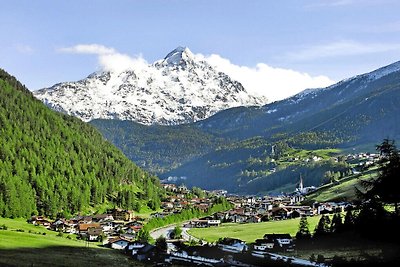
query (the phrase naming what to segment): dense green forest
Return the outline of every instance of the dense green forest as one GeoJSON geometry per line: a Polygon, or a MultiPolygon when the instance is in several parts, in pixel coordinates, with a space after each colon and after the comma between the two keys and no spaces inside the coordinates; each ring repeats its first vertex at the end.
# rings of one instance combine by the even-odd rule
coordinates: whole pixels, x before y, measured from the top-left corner
{"type": "Polygon", "coordinates": [[[111,142],[121,149],[126,156],[141,166],[152,172],[160,174],[178,167],[189,160],[202,155],[210,151],[215,147],[224,142],[221,138],[215,137],[196,128],[189,125],[181,125],[169,126],[155,125],[149,126],[140,124],[132,121],[104,120],[97,119],[90,122],[93,125],[111,142]]]}
{"type": "Polygon", "coordinates": [[[103,138],[101,134],[93,127],[75,118],[52,111],[39,101],[35,99],[29,91],[12,76],[0,69],[0,216],[7,217],[26,217],[32,214],[39,214],[54,217],[61,214],[72,214],[80,211],[84,208],[106,203],[124,208],[139,209],[143,204],[156,209],[159,205],[162,192],[157,177],[148,174],[126,158],[121,152],[103,138]]]}

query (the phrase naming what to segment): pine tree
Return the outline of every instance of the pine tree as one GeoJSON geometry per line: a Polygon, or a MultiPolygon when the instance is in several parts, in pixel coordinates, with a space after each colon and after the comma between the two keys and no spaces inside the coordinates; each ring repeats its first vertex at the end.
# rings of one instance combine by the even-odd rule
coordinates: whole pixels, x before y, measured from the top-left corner
{"type": "Polygon", "coordinates": [[[331,223],[330,219],[328,215],[323,215],[320,219],[314,231],[314,237],[319,237],[326,236],[330,231],[330,223],[331,223]]]}
{"type": "Polygon", "coordinates": [[[309,225],[307,219],[308,218],[304,216],[300,218],[299,225],[299,229],[297,233],[296,234],[296,239],[307,239],[311,238],[311,235],[309,229],[309,225]]]}
{"type": "Polygon", "coordinates": [[[166,252],[167,250],[168,244],[167,246],[166,238],[163,236],[159,236],[156,240],[155,244],[157,248],[158,248],[162,251],[166,252]]]}
{"type": "Polygon", "coordinates": [[[330,227],[330,231],[333,233],[339,233],[343,231],[343,224],[342,217],[340,213],[335,213],[332,219],[331,225],[330,227]]]}
{"type": "Polygon", "coordinates": [[[354,229],[355,219],[353,213],[351,209],[348,209],[345,216],[344,220],[343,229],[346,231],[352,230],[354,229]]]}
{"type": "Polygon", "coordinates": [[[171,236],[172,238],[177,239],[181,238],[182,233],[182,229],[181,227],[177,225],[177,227],[176,225],[171,234],[171,236]]]}
{"type": "Polygon", "coordinates": [[[144,228],[143,228],[138,232],[137,239],[137,240],[144,243],[148,243],[149,242],[151,237],[150,238],[150,234],[148,230],[144,228]]]}
{"type": "Polygon", "coordinates": [[[379,151],[382,158],[379,164],[380,166],[379,175],[377,179],[371,180],[363,180],[362,183],[365,193],[358,189],[356,190],[360,198],[366,202],[372,202],[376,205],[381,203],[382,207],[385,204],[394,204],[396,215],[399,215],[400,192],[399,188],[400,182],[399,178],[400,168],[400,151],[396,148],[394,140],[385,139],[381,144],[375,147],[379,151]]]}

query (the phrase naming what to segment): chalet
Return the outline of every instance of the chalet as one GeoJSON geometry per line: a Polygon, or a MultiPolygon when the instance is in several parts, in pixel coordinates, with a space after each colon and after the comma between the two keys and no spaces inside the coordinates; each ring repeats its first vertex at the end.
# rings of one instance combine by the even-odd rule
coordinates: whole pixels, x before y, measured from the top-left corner
{"type": "Polygon", "coordinates": [[[234,213],[229,215],[228,220],[229,221],[236,223],[242,223],[246,222],[246,221],[248,217],[246,215],[238,213],[234,213]]]}
{"type": "Polygon", "coordinates": [[[272,217],[277,220],[283,219],[287,219],[289,217],[289,213],[290,214],[288,209],[284,207],[275,207],[277,208],[273,208],[271,212],[272,217]]]}
{"type": "Polygon", "coordinates": [[[350,205],[347,203],[343,203],[328,202],[324,203],[314,203],[314,207],[317,209],[317,213],[320,214],[331,214],[337,212],[342,212],[346,210],[346,208],[350,205]]]}
{"type": "Polygon", "coordinates": [[[87,236],[89,228],[101,229],[102,230],[100,223],[81,223],[77,225],[78,231],[78,233],[82,236],[87,236]]]}
{"type": "Polygon", "coordinates": [[[176,185],[174,184],[162,184],[162,187],[166,190],[173,192],[176,192],[177,190],[176,185]]]}
{"type": "Polygon", "coordinates": [[[292,251],[294,250],[294,245],[292,237],[291,238],[290,234],[265,234],[263,238],[268,242],[270,243],[274,243],[273,249],[275,250],[292,251]]]}
{"type": "Polygon", "coordinates": [[[229,252],[236,253],[240,253],[246,251],[247,251],[247,246],[245,242],[239,239],[229,238],[225,238],[218,242],[218,248],[224,251],[229,252]]]}
{"type": "Polygon", "coordinates": [[[92,217],[93,222],[103,222],[114,221],[114,219],[112,215],[110,214],[97,214],[92,217]]]}
{"type": "Polygon", "coordinates": [[[128,226],[125,231],[126,233],[130,234],[134,234],[138,233],[143,226],[141,225],[130,225],[132,226],[128,226]]]}
{"type": "Polygon", "coordinates": [[[151,216],[153,218],[164,218],[164,217],[169,215],[171,213],[167,212],[155,212],[157,213],[152,213],[151,216]]]}
{"type": "Polygon", "coordinates": [[[51,224],[51,229],[55,231],[61,232],[74,234],[77,233],[76,226],[77,225],[72,222],[74,221],[68,221],[64,219],[59,219],[57,220],[51,224]]]}
{"type": "Polygon", "coordinates": [[[28,221],[31,223],[35,225],[39,225],[43,226],[47,228],[51,226],[51,223],[46,217],[42,216],[32,216],[30,220],[28,221]]]}
{"type": "Polygon", "coordinates": [[[197,220],[191,220],[189,223],[185,224],[185,227],[190,228],[202,228],[215,226],[219,226],[221,222],[220,220],[208,219],[201,219],[197,220]]]}
{"type": "Polygon", "coordinates": [[[87,230],[87,234],[89,241],[99,241],[101,237],[103,234],[102,228],[101,227],[95,228],[97,227],[89,227],[87,230]]]}
{"type": "Polygon", "coordinates": [[[78,223],[87,224],[89,224],[93,222],[93,217],[91,216],[79,216],[77,219],[78,223]]]}
{"type": "Polygon", "coordinates": [[[137,251],[145,246],[148,243],[138,242],[140,241],[136,241],[132,242],[129,242],[128,247],[127,245],[125,249],[127,253],[133,256],[133,255],[137,254],[137,251]]]}
{"type": "Polygon", "coordinates": [[[120,237],[116,237],[116,238],[109,240],[109,245],[110,245],[112,249],[122,250],[126,248],[128,245],[130,241],[124,239],[120,237]]]}
{"type": "Polygon", "coordinates": [[[120,238],[124,239],[125,240],[130,242],[134,241],[134,240],[136,236],[136,234],[123,233],[125,234],[120,234],[120,238]]]}
{"type": "Polygon", "coordinates": [[[189,192],[188,188],[186,186],[182,185],[177,188],[177,192],[184,194],[188,194],[189,192]]]}
{"type": "Polygon", "coordinates": [[[229,216],[228,212],[219,212],[215,214],[216,219],[220,220],[221,221],[225,221],[227,220],[229,216]]]}
{"type": "Polygon", "coordinates": [[[114,232],[114,226],[113,222],[109,221],[105,221],[107,222],[101,222],[100,225],[103,231],[103,233],[108,234],[110,234],[114,232]]]}
{"type": "Polygon", "coordinates": [[[269,240],[263,239],[257,239],[253,245],[252,248],[251,252],[252,256],[263,258],[265,257],[265,256],[268,252],[273,250],[275,243],[275,242],[269,240]]]}
{"type": "Polygon", "coordinates": [[[155,260],[156,257],[159,256],[160,252],[156,250],[156,247],[150,244],[145,244],[143,247],[139,248],[133,256],[133,258],[139,261],[148,261],[155,260]]]}
{"type": "Polygon", "coordinates": [[[134,218],[134,212],[130,210],[125,210],[117,208],[112,211],[112,215],[115,220],[120,221],[132,221],[134,218]]]}
{"type": "Polygon", "coordinates": [[[261,222],[261,217],[260,217],[256,215],[252,215],[248,217],[246,221],[248,223],[257,223],[261,222]]]}

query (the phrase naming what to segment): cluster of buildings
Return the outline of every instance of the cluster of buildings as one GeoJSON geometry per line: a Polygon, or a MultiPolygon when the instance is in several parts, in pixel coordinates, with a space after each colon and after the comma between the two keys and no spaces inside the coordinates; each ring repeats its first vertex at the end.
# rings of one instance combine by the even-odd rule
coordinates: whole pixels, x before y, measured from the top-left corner
{"type": "Polygon", "coordinates": [[[75,234],[81,239],[89,241],[99,241],[105,243],[110,242],[111,245],[121,239],[122,240],[131,241],[135,239],[137,234],[143,226],[143,219],[134,216],[134,211],[126,210],[116,208],[104,214],[100,214],[91,216],[77,216],[69,219],[63,218],[59,218],[52,222],[42,216],[32,216],[29,222],[36,225],[41,225],[49,229],[59,232],[70,234],[75,234]]]}
{"type": "MultiPolygon", "coordinates": [[[[211,199],[207,197],[199,197],[195,195],[191,194],[190,195],[191,191],[185,186],[178,186],[174,184],[161,184],[169,193],[167,197],[161,204],[162,212],[153,213],[152,215],[153,217],[162,218],[172,213],[181,213],[182,209],[195,207],[201,211],[207,212],[209,208],[214,204],[211,199]]],[[[207,192],[214,196],[218,195],[207,192]]],[[[203,192],[206,196],[206,192],[204,189],[203,192]]],[[[219,190],[215,192],[220,192],[219,190]]]]}
{"type": "Polygon", "coordinates": [[[234,206],[231,210],[216,213],[212,216],[208,216],[197,220],[193,220],[186,224],[186,227],[204,227],[217,226],[222,222],[247,223],[257,223],[265,221],[290,219],[305,216],[311,216],[345,211],[352,205],[347,202],[342,202],[338,203],[334,202],[320,203],[315,203],[311,206],[303,205],[298,205],[293,202],[293,196],[267,197],[256,197],[235,196],[227,198],[234,206]]]}
{"type": "Polygon", "coordinates": [[[208,244],[201,246],[187,246],[179,242],[174,244],[171,249],[169,245],[167,250],[148,243],[144,243],[136,241],[126,242],[119,248],[129,255],[135,260],[158,265],[165,264],[193,265],[210,266],[240,266],[244,267],[249,266],[275,266],[273,262],[286,263],[290,263],[290,266],[325,266],[325,265],[301,259],[275,254],[284,251],[293,251],[294,247],[294,242],[292,238],[289,234],[265,234],[262,239],[257,239],[254,243],[248,244],[240,239],[228,238],[221,239],[215,244],[208,244]]]}

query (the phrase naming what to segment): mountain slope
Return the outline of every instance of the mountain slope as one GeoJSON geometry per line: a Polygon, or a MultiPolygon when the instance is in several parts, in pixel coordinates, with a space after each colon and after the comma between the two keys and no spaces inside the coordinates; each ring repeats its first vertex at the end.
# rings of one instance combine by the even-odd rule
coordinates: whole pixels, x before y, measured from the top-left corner
{"type": "Polygon", "coordinates": [[[130,121],[110,120],[93,120],[90,123],[103,133],[106,138],[122,150],[124,154],[139,165],[152,172],[160,174],[178,167],[194,158],[202,155],[213,150],[217,146],[226,142],[220,138],[217,138],[210,134],[206,133],[195,127],[188,125],[177,125],[173,126],[153,125],[149,126],[130,121]]]}
{"type": "Polygon", "coordinates": [[[217,71],[206,62],[198,59],[192,54],[188,48],[179,47],[167,55],[164,59],[150,65],[144,63],[138,64],[130,69],[122,71],[105,71],[91,74],[85,79],[75,82],[69,82],[57,84],[51,87],[35,91],[34,95],[51,108],[80,118],[85,121],[96,119],[112,119],[129,120],[145,124],[173,125],[193,122],[204,119],[221,110],[238,106],[260,105],[266,103],[265,99],[251,96],[240,83],[231,79],[228,75],[217,71]]]}
{"type": "Polygon", "coordinates": [[[159,163],[162,170],[161,179],[169,176],[186,177],[186,184],[209,188],[228,188],[232,191],[254,193],[273,190],[277,188],[293,188],[298,180],[299,175],[303,174],[306,184],[318,186],[324,179],[324,172],[330,169],[343,173],[349,171],[346,166],[331,163],[328,156],[324,161],[312,163],[290,162],[290,155],[294,158],[303,150],[310,155],[314,154],[318,155],[318,149],[341,148],[339,149],[367,148],[372,151],[383,138],[400,139],[400,63],[398,62],[381,69],[345,80],[326,88],[305,91],[287,99],[269,104],[262,107],[238,107],[222,111],[207,119],[188,125],[179,130],[179,143],[183,144],[190,139],[193,132],[197,136],[205,136],[213,142],[203,146],[193,146],[189,151],[183,146],[177,146],[178,150],[166,149],[169,138],[163,131],[158,131],[152,126],[146,126],[141,130],[132,130],[128,127],[121,129],[121,123],[116,129],[125,133],[122,140],[117,131],[110,135],[113,121],[103,121],[100,130],[107,125],[106,137],[116,143],[129,156],[130,150],[126,145],[126,140],[136,140],[143,133],[152,132],[152,138],[158,142],[159,146],[153,146],[154,142],[145,138],[142,145],[136,144],[135,148],[146,154],[142,163],[151,168],[148,162],[162,152],[164,156],[173,155],[177,163],[181,159],[181,165],[175,166],[166,161],[159,163]],[[280,147],[283,165],[279,166],[270,162],[276,157],[271,152],[273,146],[280,147]]]}
{"type": "MultiPolygon", "coordinates": [[[[396,110],[397,106],[390,104],[399,96],[400,61],[372,72],[347,79],[326,88],[306,90],[292,97],[266,105],[260,108],[241,108],[222,111],[209,119],[197,123],[199,127],[208,132],[217,134],[221,133],[225,136],[236,137],[241,139],[259,135],[268,136],[281,132],[290,132],[324,130],[333,130],[338,129],[343,132],[343,128],[340,124],[346,115],[346,121],[352,121],[358,123],[364,113],[373,113],[382,109],[387,110],[384,115],[396,110]],[[392,101],[387,102],[383,99],[386,94],[394,97],[392,101]],[[335,122],[339,122],[338,127],[332,127],[335,122]],[[357,106],[359,113],[353,111],[357,106]]],[[[395,128],[386,134],[398,134],[399,129],[395,128]]],[[[358,131],[355,135],[364,133],[358,131]]],[[[345,134],[349,134],[348,128],[345,134]]],[[[371,116],[379,115],[375,113],[371,116]]]]}
{"type": "Polygon", "coordinates": [[[88,207],[110,202],[116,205],[126,208],[137,208],[140,203],[146,204],[152,199],[151,205],[158,203],[161,190],[158,186],[159,182],[157,178],[149,175],[131,162],[118,150],[104,139],[97,130],[75,118],[52,111],[46,107],[39,101],[23,86],[16,79],[0,69],[0,216],[7,217],[25,217],[37,213],[54,217],[59,213],[63,214],[74,213],[88,207]]]}
{"type": "Polygon", "coordinates": [[[165,174],[173,176],[185,176],[189,185],[220,187],[224,184],[228,184],[233,191],[249,192],[254,193],[271,190],[289,185],[294,186],[300,174],[305,175],[305,181],[312,185],[319,186],[318,180],[323,183],[324,172],[330,169],[343,174],[348,171],[348,167],[337,164],[331,164],[330,160],[313,163],[289,163],[284,161],[283,165],[270,164],[272,156],[271,147],[283,143],[283,156],[288,153],[290,161],[290,149],[303,149],[312,150],[331,147],[346,149],[361,147],[368,147],[371,151],[383,138],[400,139],[400,70],[400,63],[398,62],[381,69],[343,81],[337,84],[324,89],[306,91],[285,100],[266,105],[261,108],[237,108],[221,112],[206,120],[197,123],[196,125],[207,132],[220,136],[242,139],[250,138],[254,136],[261,136],[261,141],[254,143],[250,148],[247,144],[251,139],[238,142],[234,150],[228,146],[207,154],[165,174]],[[235,158],[237,154],[241,155],[240,159],[235,158]],[[271,168],[278,171],[271,172],[271,168]]]}

